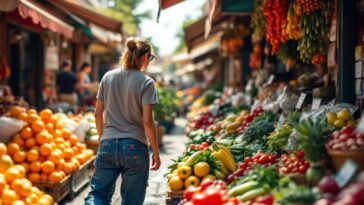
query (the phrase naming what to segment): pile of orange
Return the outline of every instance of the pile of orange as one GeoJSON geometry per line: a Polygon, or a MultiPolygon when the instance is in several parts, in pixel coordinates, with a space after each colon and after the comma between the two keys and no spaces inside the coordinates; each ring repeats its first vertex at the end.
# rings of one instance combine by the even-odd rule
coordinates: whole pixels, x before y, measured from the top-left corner
{"type": "Polygon", "coordinates": [[[60,182],[69,174],[75,171],[84,163],[92,157],[94,153],[91,149],[86,149],[86,145],[79,142],[76,136],[69,130],[64,127],[58,116],[53,114],[51,110],[45,109],[38,113],[36,110],[32,109],[26,110],[19,107],[15,106],[10,109],[9,115],[14,118],[24,121],[26,124],[19,133],[13,136],[11,140],[7,145],[7,152],[8,154],[16,164],[22,165],[26,171],[27,177],[31,182],[46,181],[56,183],[60,182]]]}
{"type": "Polygon", "coordinates": [[[5,205],[32,205],[36,204],[43,205],[49,205],[53,204],[53,198],[49,195],[41,191],[36,187],[32,187],[32,182],[26,178],[26,170],[23,166],[19,165],[13,165],[13,161],[9,155],[7,155],[7,147],[4,143],[0,143],[0,204],[5,205]]]}

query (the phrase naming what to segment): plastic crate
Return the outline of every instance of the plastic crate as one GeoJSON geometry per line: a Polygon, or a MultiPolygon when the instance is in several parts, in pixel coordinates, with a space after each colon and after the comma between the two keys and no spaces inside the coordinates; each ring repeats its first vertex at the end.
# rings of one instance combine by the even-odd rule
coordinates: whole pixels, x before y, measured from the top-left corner
{"type": "Polygon", "coordinates": [[[72,173],[70,185],[70,198],[74,198],[74,197],[76,194],[78,192],[86,185],[90,182],[90,170],[95,159],[95,157],[92,157],[86,162],[82,165],[81,165],[79,169],[72,173]]]}
{"type": "Polygon", "coordinates": [[[71,175],[67,175],[62,181],[58,183],[53,183],[45,181],[42,181],[33,183],[33,186],[35,186],[39,188],[39,189],[52,196],[55,202],[58,202],[65,198],[70,192],[70,189],[71,175]]]}

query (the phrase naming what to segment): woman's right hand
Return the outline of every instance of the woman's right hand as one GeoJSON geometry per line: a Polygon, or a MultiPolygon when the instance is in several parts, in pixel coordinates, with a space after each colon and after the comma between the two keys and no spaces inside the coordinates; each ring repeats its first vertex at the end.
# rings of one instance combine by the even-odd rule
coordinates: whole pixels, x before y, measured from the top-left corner
{"type": "Polygon", "coordinates": [[[160,168],[161,163],[159,155],[159,153],[153,153],[152,156],[152,166],[151,170],[156,171],[160,168]]]}

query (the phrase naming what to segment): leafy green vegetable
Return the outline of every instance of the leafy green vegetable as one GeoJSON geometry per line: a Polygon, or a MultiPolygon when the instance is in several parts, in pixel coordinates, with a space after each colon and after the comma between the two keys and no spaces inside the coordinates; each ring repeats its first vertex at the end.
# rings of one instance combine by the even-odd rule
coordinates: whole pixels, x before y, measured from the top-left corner
{"type": "Polygon", "coordinates": [[[258,120],[260,121],[255,120],[251,123],[249,127],[245,130],[243,139],[248,143],[250,143],[257,140],[262,142],[263,144],[266,140],[266,138],[265,136],[274,131],[274,123],[273,121],[269,121],[264,119],[265,120],[258,120]]]}
{"type": "Polygon", "coordinates": [[[243,154],[241,154],[245,157],[253,156],[253,155],[259,151],[265,152],[268,151],[268,147],[264,144],[266,143],[251,143],[243,147],[243,154]]]}
{"type": "Polygon", "coordinates": [[[279,192],[274,194],[275,195],[276,203],[277,204],[281,205],[285,205],[289,203],[310,203],[308,204],[314,203],[317,198],[317,193],[314,192],[310,189],[304,186],[298,186],[294,184],[291,183],[290,186],[287,187],[279,190],[279,192]]]}
{"type": "Polygon", "coordinates": [[[325,156],[326,151],[325,147],[327,136],[330,130],[325,118],[318,118],[314,119],[310,118],[307,118],[298,125],[295,128],[298,133],[298,137],[297,141],[298,145],[298,148],[304,151],[306,160],[312,163],[320,162],[325,156]]]}
{"type": "Polygon", "coordinates": [[[199,162],[207,162],[210,166],[210,170],[217,169],[219,170],[220,169],[222,165],[221,162],[216,159],[212,154],[212,150],[211,150],[207,149],[209,150],[204,150],[202,154],[198,156],[198,157],[194,164],[197,164],[199,162]]]}
{"type": "Polygon", "coordinates": [[[287,114],[287,118],[286,121],[289,126],[294,127],[299,123],[301,117],[301,113],[300,113],[296,111],[292,111],[287,114]]]}
{"type": "Polygon", "coordinates": [[[158,101],[159,99],[159,104],[155,105],[153,108],[153,115],[156,121],[164,121],[168,122],[172,121],[173,118],[178,110],[177,102],[178,100],[178,96],[177,98],[176,91],[172,88],[159,88],[157,91],[158,101]]]}
{"type": "Polygon", "coordinates": [[[264,187],[268,185],[271,190],[277,186],[278,186],[280,177],[278,172],[274,166],[270,166],[266,167],[259,165],[253,165],[252,167],[253,169],[249,172],[247,176],[240,179],[239,180],[238,184],[243,183],[247,181],[255,181],[259,183],[258,187],[264,187]]]}
{"type": "Polygon", "coordinates": [[[292,131],[292,129],[289,125],[285,124],[278,130],[277,130],[268,137],[268,139],[267,143],[269,148],[269,151],[276,154],[282,154],[283,151],[286,146],[287,146],[289,137],[292,131]]]}
{"type": "Polygon", "coordinates": [[[254,119],[253,122],[264,121],[274,122],[278,121],[278,117],[274,112],[270,111],[266,111],[264,112],[259,116],[254,119]]]}

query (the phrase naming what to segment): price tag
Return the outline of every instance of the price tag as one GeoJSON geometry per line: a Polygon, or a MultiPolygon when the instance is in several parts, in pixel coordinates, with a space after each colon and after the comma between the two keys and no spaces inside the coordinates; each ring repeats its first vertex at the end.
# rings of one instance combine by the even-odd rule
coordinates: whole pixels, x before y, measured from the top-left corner
{"type": "Polygon", "coordinates": [[[361,117],[356,130],[361,133],[364,133],[364,113],[361,117]]]}
{"type": "Polygon", "coordinates": [[[313,98],[312,105],[312,106],[311,110],[315,110],[318,109],[321,103],[322,99],[320,98],[313,98]]]}
{"type": "Polygon", "coordinates": [[[329,102],[328,105],[331,106],[335,105],[335,98],[329,102]]]}
{"type": "Polygon", "coordinates": [[[272,84],[274,80],[275,76],[274,75],[270,75],[270,76],[267,82],[268,85],[272,84]]]}
{"type": "Polygon", "coordinates": [[[285,118],[283,114],[281,114],[278,121],[277,125],[276,130],[280,129],[282,127],[285,120],[285,118]]]}
{"type": "Polygon", "coordinates": [[[301,94],[298,101],[297,100],[296,109],[300,109],[301,108],[306,96],[306,94],[305,93],[301,93],[301,94]]]}
{"type": "Polygon", "coordinates": [[[287,86],[284,86],[282,92],[283,96],[285,94],[287,90],[287,86]]]}
{"type": "Polygon", "coordinates": [[[340,188],[345,186],[350,180],[354,175],[357,168],[357,164],[355,163],[351,160],[347,160],[344,165],[340,170],[338,174],[336,175],[335,179],[340,188]]]}
{"type": "Polygon", "coordinates": [[[211,105],[209,109],[209,111],[213,116],[217,116],[217,115],[219,111],[219,105],[211,105]]]}

